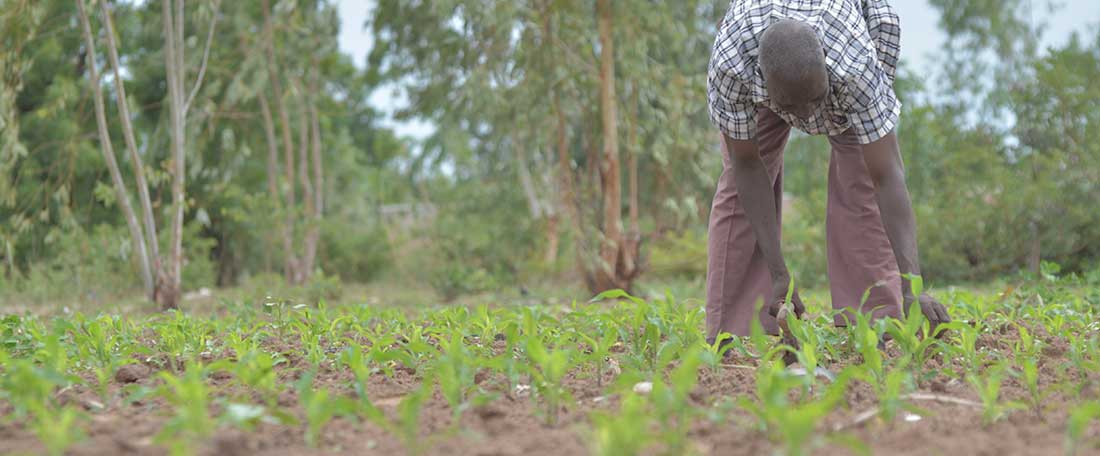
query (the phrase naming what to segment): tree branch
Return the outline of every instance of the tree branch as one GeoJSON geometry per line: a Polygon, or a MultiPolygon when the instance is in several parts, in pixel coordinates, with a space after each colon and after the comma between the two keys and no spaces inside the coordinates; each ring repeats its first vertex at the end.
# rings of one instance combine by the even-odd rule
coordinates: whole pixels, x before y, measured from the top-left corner
{"type": "Polygon", "coordinates": [[[183,108],[183,114],[186,115],[202,84],[206,70],[212,42],[218,19],[220,7],[220,0],[215,0],[212,21],[209,30],[199,70],[191,92],[185,102],[183,108]]]}

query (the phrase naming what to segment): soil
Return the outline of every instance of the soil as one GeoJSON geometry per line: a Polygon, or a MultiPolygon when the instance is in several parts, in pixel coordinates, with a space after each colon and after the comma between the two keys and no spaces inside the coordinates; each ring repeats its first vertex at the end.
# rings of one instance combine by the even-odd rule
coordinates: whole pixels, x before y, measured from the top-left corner
{"type": "MultiPolygon", "coordinates": [[[[1066,412],[1074,405],[1100,397],[1100,372],[1081,376],[1067,372],[1067,341],[1040,332],[1033,335],[1045,342],[1040,381],[1046,395],[1039,411],[1020,408],[994,424],[984,425],[981,408],[965,401],[981,402],[970,385],[942,374],[918,385],[921,395],[952,399],[965,404],[934,400],[910,400],[920,410],[919,419],[901,416],[889,424],[877,419],[858,421],[856,417],[878,405],[870,385],[856,383],[847,393],[847,404],[820,424],[819,434],[825,437],[814,447],[813,454],[857,454],[845,441],[860,440],[873,454],[928,455],[942,454],[1007,455],[1065,455],[1066,412]],[[1084,385],[1075,392],[1057,385],[1084,385]]],[[[480,372],[476,381],[483,390],[497,393],[497,399],[464,412],[457,420],[439,393],[427,401],[422,412],[419,443],[431,455],[569,455],[590,453],[588,414],[597,409],[616,410],[620,401],[614,396],[605,397],[591,372],[574,372],[565,380],[575,402],[562,409],[557,423],[549,426],[538,401],[514,392],[506,380],[480,372]]],[[[168,419],[169,406],[157,398],[127,402],[128,393],[138,387],[154,388],[162,382],[154,373],[161,365],[149,360],[122,367],[116,374],[105,401],[88,387],[76,386],[57,392],[61,402],[80,405],[87,413],[86,438],[68,451],[75,455],[160,455],[168,452],[155,438],[168,419]]],[[[261,424],[248,432],[223,426],[205,441],[194,443],[198,455],[406,454],[405,443],[372,424],[337,417],[324,428],[317,448],[305,445],[305,426],[261,424]]],[[[731,455],[770,454],[778,448],[747,413],[737,408],[723,423],[700,419],[691,427],[692,450],[700,454],[731,455]]],[[[701,369],[698,385],[689,397],[697,407],[707,407],[755,393],[754,361],[734,357],[717,370],[701,369]]],[[[384,411],[394,417],[401,398],[415,389],[421,380],[413,372],[399,369],[391,376],[376,374],[369,384],[370,398],[384,411]]],[[[7,419],[0,421],[0,454],[40,454],[46,451],[34,434],[20,423],[7,419]]],[[[280,381],[285,385],[298,378],[305,363],[298,355],[299,347],[286,343],[273,348],[283,353],[290,361],[278,366],[280,381]]],[[[319,373],[315,384],[352,397],[351,373],[327,369],[319,373]]],[[[231,375],[220,373],[208,379],[215,397],[236,397],[248,393],[235,384],[231,375]]],[[[980,339],[979,347],[1008,348],[1018,337],[1011,327],[980,339]]],[[[1002,386],[1002,399],[1028,403],[1028,390],[1012,376],[1002,386]]],[[[1100,454],[1100,425],[1091,426],[1080,454],[1100,454]]],[[[298,411],[298,398],[291,388],[279,395],[278,404],[298,411]]],[[[964,369],[952,362],[934,358],[927,366],[930,371],[964,369]]],[[[11,416],[10,407],[0,401],[0,416],[11,416]]],[[[603,377],[604,389],[614,378],[614,368],[603,377]]],[[[897,348],[889,346],[886,354],[897,356],[897,348]]],[[[844,367],[836,364],[828,367],[836,371],[844,367]]]]}

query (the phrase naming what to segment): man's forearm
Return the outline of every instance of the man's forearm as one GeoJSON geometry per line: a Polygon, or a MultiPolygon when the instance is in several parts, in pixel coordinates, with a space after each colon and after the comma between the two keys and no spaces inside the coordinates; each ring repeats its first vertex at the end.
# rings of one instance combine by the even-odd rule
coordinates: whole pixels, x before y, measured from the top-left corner
{"type": "Polygon", "coordinates": [[[908,296],[912,293],[907,275],[917,275],[921,273],[916,236],[916,221],[906,183],[904,169],[896,136],[892,133],[877,141],[864,147],[865,162],[876,188],[876,197],[883,225],[895,255],[899,270],[902,275],[903,293],[908,296]]]}
{"type": "Polygon", "coordinates": [[[730,155],[733,176],[740,202],[750,223],[758,245],[766,261],[773,280],[789,280],[789,273],[782,255],[779,238],[779,225],[773,184],[765,164],[757,152],[749,155],[733,153],[734,147],[728,140],[727,151],[730,155]]]}
{"type": "Polygon", "coordinates": [[[911,274],[920,276],[919,256],[916,239],[916,224],[909,194],[904,179],[893,179],[886,182],[877,191],[877,200],[884,228],[891,243],[897,262],[899,270],[903,277],[903,293],[910,294],[909,280],[904,276],[911,274]]]}

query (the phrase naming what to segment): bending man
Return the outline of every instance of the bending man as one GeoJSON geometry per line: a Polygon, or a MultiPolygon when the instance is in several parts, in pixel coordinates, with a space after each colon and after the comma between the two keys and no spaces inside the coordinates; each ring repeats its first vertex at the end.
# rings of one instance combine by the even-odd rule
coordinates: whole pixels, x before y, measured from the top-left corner
{"type": "MultiPolygon", "coordinates": [[[[766,302],[759,315],[766,332],[777,334],[775,315],[788,293],[790,275],[780,247],[783,154],[792,126],[812,135],[827,135],[832,148],[828,180],[827,236],[828,268],[833,308],[845,310],[834,321],[840,327],[854,320],[852,312],[871,312],[874,317],[901,317],[915,304],[934,325],[950,320],[945,308],[927,293],[915,297],[907,277],[921,274],[915,231],[915,221],[895,131],[901,108],[892,87],[900,49],[899,19],[886,0],[734,0],[720,26],[708,72],[709,111],[713,122],[721,130],[724,167],[713,202],[709,230],[707,289],[707,329],[710,342],[723,332],[747,336],[757,302],[766,302]],[[871,294],[860,307],[865,291],[871,294]]],[[[790,303],[800,318],[805,309],[795,289],[790,303]]]]}

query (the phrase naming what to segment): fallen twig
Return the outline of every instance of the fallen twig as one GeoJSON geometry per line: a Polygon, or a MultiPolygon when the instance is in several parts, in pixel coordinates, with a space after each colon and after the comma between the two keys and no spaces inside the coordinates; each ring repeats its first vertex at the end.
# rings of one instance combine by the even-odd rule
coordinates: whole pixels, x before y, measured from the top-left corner
{"type": "MultiPolygon", "coordinates": [[[[914,393],[901,396],[902,400],[925,401],[931,401],[949,404],[966,406],[970,407],[981,408],[983,404],[965,399],[942,395],[923,393],[914,393]]],[[[877,416],[880,412],[879,407],[872,407],[871,409],[861,412],[854,417],[851,422],[834,426],[833,431],[838,432],[843,430],[861,425],[877,416]]]]}

